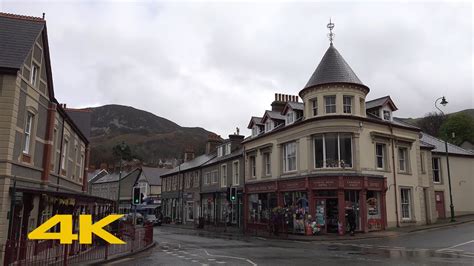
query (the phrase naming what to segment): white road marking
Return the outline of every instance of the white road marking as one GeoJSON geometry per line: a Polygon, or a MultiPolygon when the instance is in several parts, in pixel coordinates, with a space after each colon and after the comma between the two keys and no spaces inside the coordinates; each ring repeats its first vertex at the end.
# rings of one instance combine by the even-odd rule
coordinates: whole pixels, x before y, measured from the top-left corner
{"type": "Polygon", "coordinates": [[[180,258],[184,258],[184,256],[180,256],[182,255],[178,256],[180,258]]]}
{"type": "Polygon", "coordinates": [[[126,258],[119,260],[118,260],[104,265],[113,265],[119,263],[121,263],[127,261],[132,260],[132,258],[126,258]]]}
{"type": "Polygon", "coordinates": [[[215,261],[216,259],[209,258],[208,261],[215,261]]]}
{"type": "Polygon", "coordinates": [[[255,237],[260,240],[261,240],[265,241],[268,240],[262,237],[255,237]]]}
{"type": "Polygon", "coordinates": [[[227,256],[221,255],[213,255],[209,253],[208,252],[207,250],[203,249],[208,256],[218,257],[227,258],[236,259],[245,261],[254,266],[256,266],[258,265],[249,259],[240,257],[227,256]]]}
{"type": "Polygon", "coordinates": [[[225,264],[227,262],[221,261],[216,261],[216,263],[221,264],[225,264]]]}
{"type": "Polygon", "coordinates": [[[192,262],[197,263],[199,261],[195,260],[192,260],[192,262]]]}
{"type": "Polygon", "coordinates": [[[437,252],[447,250],[453,250],[453,248],[454,248],[465,245],[471,243],[473,243],[474,241],[474,240],[472,240],[462,243],[449,247],[441,249],[438,249],[437,252]]]}
{"type": "Polygon", "coordinates": [[[198,256],[198,254],[189,254],[192,256],[198,256]]]}

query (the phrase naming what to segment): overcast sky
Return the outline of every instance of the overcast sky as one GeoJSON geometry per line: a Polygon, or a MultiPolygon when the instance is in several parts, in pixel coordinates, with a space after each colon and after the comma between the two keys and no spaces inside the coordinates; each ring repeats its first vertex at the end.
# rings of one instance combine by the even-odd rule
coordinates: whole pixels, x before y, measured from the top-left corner
{"type": "Polygon", "coordinates": [[[235,131],[235,127],[246,128],[251,115],[260,116],[269,108],[275,92],[297,95],[307,82],[329,45],[326,25],[330,16],[335,24],[335,46],[360,78],[371,90],[367,99],[390,95],[399,109],[394,115],[402,117],[421,116],[434,110],[434,100],[444,94],[449,102],[445,110],[451,112],[474,107],[473,70],[473,8],[470,3],[352,3],[256,3],[245,2],[239,3],[195,2],[191,3],[143,2],[116,3],[93,1],[82,2],[60,1],[49,2],[0,0],[0,11],[35,16],[46,14],[56,98],[70,107],[98,106],[111,103],[127,105],[148,111],[171,120],[182,126],[199,126],[225,136],[235,131]]]}

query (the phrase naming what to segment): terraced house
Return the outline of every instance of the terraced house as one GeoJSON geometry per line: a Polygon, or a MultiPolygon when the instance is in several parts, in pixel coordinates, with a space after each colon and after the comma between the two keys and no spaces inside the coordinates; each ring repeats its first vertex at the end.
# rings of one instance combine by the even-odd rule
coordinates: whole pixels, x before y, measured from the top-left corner
{"type": "Polygon", "coordinates": [[[87,187],[87,167],[89,152],[87,134],[81,131],[64,106],[59,104],[54,95],[46,22],[43,18],[29,17],[0,13],[0,37],[1,41],[0,58],[0,249],[0,262],[6,254],[9,263],[26,254],[16,252],[25,242],[28,232],[57,213],[65,213],[78,214],[84,211],[95,214],[110,206],[110,201],[86,195],[87,187]]]}
{"type": "Polygon", "coordinates": [[[247,230],[266,229],[275,212],[281,207],[287,214],[287,231],[295,233],[305,233],[305,223],[314,220],[324,232],[341,233],[346,227],[346,216],[349,211],[355,211],[358,231],[382,230],[388,227],[429,223],[436,219],[434,186],[430,171],[422,170],[432,166],[425,160],[420,160],[420,151],[428,152],[431,148],[421,143],[419,129],[394,119],[393,114],[398,108],[389,96],[367,101],[370,90],[357,76],[335,47],[331,41],[330,45],[308,82],[296,95],[275,94],[271,110],[267,110],[262,117],[252,117],[248,128],[252,130],[252,136],[243,142],[245,149],[245,222],[247,230]]]}

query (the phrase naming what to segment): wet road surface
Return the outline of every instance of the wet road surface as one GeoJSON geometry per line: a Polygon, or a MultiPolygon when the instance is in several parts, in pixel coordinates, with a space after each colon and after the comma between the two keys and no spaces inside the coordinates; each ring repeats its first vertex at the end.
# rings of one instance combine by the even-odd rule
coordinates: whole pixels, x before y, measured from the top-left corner
{"type": "Polygon", "coordinates": [[[468,223],[447,228],[425,231],[389,238],[339,241],[335,242],[311,242],[267,239],[259,237],[246,237],[226,238],[210,233],[200,233],[192,230],[167,227],[156,227],[154,237],[158,243],[156,247],[131,257],[113,262],[107,265],[226,265],[348,265],[448,265],[474,265],[474,223],[468,223]]]}

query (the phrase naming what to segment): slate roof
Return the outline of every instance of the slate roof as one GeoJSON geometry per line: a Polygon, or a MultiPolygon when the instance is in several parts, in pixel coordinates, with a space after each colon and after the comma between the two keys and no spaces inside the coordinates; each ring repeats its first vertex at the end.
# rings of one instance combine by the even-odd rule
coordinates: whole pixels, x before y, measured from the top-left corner
{"type": "Polygon", "coordinates": [[[67,108],[69,109],[65,109],[66,112],[69,116],[74,122],[83,134],[88,140],[90,139],[91,125],[91,119],[92,111],[89,109],[71,109],[67,108]]]}
{"type": "Polygon", "coordinates": [[[215,152],[214,154],[204,154],[197,157],[192,160],[185,162],[165,173],[161,176],[166,176],[174,174],[178,172],[192,169],[200,166],[212,159],[216,156],[215,152]]]}
{"type": "Polygon", "coordinates": [[[284,115],[287,113],[288,108],[292,108],[290,109],[295,110],[303,111],[304,109],[304,103],[298,102],[287,102],[281,114],[284,115]]]}
{"type": "Polygon", "coordinates": [[[285,116],[282,115],[281,112],[275,111],[271,111],[267,110],[264,115],[262,119],[262,122],[265,121],[265,118],[268,117],[275,120],[285,120],[285,116]]]}
{"type": "Polygon", "coordinates": [[[0,67],[5,68],[20,69],[33,46],[35,41],[45,26],[45,21],[40,18],[31,17],[9,14],[0,12],[0,67]]]}
{"type": "MultiPolygon", "coordinates": [[[[92,183],[96,184],[110,182],[115,182],[119,180],[119,174],[118,172],[114,172],[106,175],[92,183]]],[[[123,171],[120,180],[122,180],[132,174],[136,176],[137,178],[140,173],[140,169],[138,168],[135,169],[131,171],[126,171],[128,172],[123,171]]]]}
{"type": "Polygon", "coordinates": [[[154,185],[158,186],[161,185],[161,175],[169,171],[169,169],[163,168],[146,167],[142,167],[142,173],[145,177],[149,184],[150,185],[154,185]]]}
{"type": "MultiPolygon", "coordinates": [[[[445,142],[442,140],[430,135],[423,132],[422,133],[421,141],[427,144],[431,145],[435,147],[432,151],[433,152],[444,153],[445,151],[445,142]]],[[[451,154],[463,155],[474,156],[474,153],[471,152],[455,145],[448,143],[448,153],[451,154]]]]}
{"type": "Polygon", "coordinates": [[[398,109],[393,102],[390,97],[391,96],[386,96],[372,100],[366,102],[366,109],[371,109],[377,107],[383,106],[386,102],[389,102],[391,104],[394,111],[398,109]]]}
{"type": "Polygon", "coordinates": [[[254,124],[263,125],[262,121],[261,123],[262,117],[255,117],[253,116],[250,121],[248,127],[250,129],[251,129],[253,125],[251,124],[254,124]]]}
{"type": "Polygon", "coordinates": [[[304,89],[324,84],[337,83],[347,83],[361,85],[368,89],[356,75],[349,65],[340,54],[332,43],[321,60],[318,66],[307,83],[304,89]]]}
{"type": "Polygon", "coordinates": [[[219,157],[217,157],[217,156],[212,159],[204,164],[202,165],[205,166],[212,165],[212,164],[227,160],[232,158],[237,157],[243,154],[243,147],[242,147],[229,154],[219,157]]]}
{"type": "Polygon", "coordinates": [[[88,174],[88,182],[93,182],[104,176],[108,174],[108,172],[104,169],[98,169],[93,172],[89,173],[88,174]]]}

